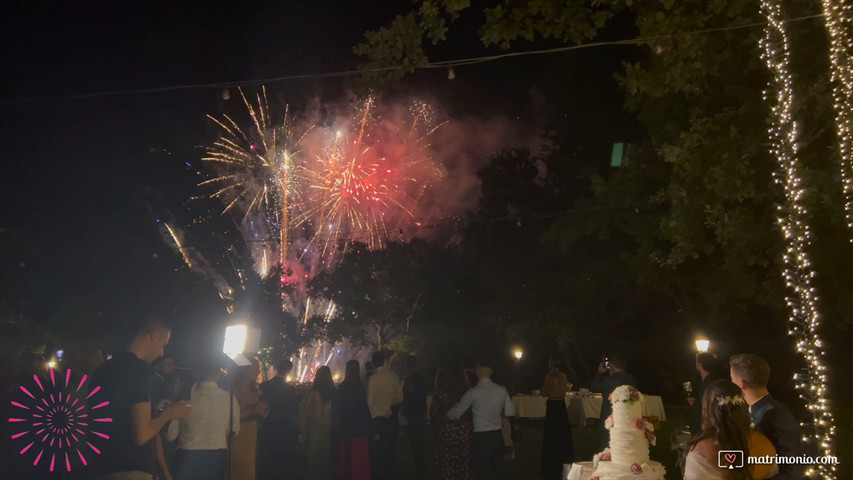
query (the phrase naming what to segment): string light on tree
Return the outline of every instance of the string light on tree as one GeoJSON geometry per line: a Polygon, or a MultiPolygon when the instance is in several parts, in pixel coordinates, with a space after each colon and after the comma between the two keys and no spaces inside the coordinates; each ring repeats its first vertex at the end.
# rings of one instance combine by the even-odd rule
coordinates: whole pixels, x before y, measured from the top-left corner
{"type": "MultiPolygon", "coordinates": [[[[795,293],[786,300],[791,311],[789,334],[795,338],[797,349],[806,361],[805,374],[794,375],[799,389],[813,418],[812,424],[808,425],[804,440],[815,443],[822,455],[832,455],[832,439],[834,435],[834,422],[826,399],[827,369],[823,364],[822,343],[819,336],[820,316],[817,305],[817,294],[812,282],[814,273],[808,254],[808,248],[811,242],[811,233],[807,223],[809,213],[804,201],[805,193],[797,153],[797,126],[792,115],[792,99],[793,95],[789,43],[779,3],[774,0],[762,0],[761,9],[768,21],[761,40],[762,56],[772,74],[765,97],[771,105],[772,121],[769,130],[771,153],[777,160],[779,168],[774,178],[784,187],[785,201],[778,208],[778,221],[787,244],[784,256],[784,278],[788,287],[795,293]]],[[[816,475],[824,479],[835,479],[835,465],[816,465],[807,472],[810,477],[816,475]]]]}
{"type": "Polygon", "coordinates": [[[836,125],[839,147],[841,177],[843,183],[845,216],[848,227],[853,229],[853,160],[850,155],[853,151],[853,95],[853,69],[851,53],[853,49],[853,40],[851,40],[851,29],[853,29],[853,8],[849,2],[833,0],[822,0],[826,28],[830,39],[830,67],[833,83],[833,97],[836,114],[836,125]]]}

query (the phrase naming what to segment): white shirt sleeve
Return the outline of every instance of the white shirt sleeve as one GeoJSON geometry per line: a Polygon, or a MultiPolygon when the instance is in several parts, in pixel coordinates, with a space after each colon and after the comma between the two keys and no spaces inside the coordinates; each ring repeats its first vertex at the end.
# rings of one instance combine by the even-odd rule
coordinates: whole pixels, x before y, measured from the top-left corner
{"type": "Polygon", "coordinates": [[[368,379],[367,386],[367,401],[370,412],[372,417],[374,417],[377,410],[377,389],[378,391],[374,376],[372,376],[368,379]]]}
{"type": "MultiPolygon", "coordinates": [[[[233,398],[232,402],[232,414],[233,416],[232,421],[233,435],[235,436],[239,434],[240,430],[240,410],[239,403],[236,398],[233,398]]],[[[227,431],[226,434],[227,437],[227,431]]]]}
{"type": "Polygon", "coordinates": [[[504,415],[508,417],[513,417],[516,415],[515,414],[511,399],[508,393],[508,392],[505,391],[505,396],[504,415]]]}
{"type": "Polygon", "coordinates": [[[459,419],[464,413],[471,405],[473,401],[473,389],[469,389],[463,396],[459,402],[451,408],[448,412],[448,417],[454,420],[459,419]]]}

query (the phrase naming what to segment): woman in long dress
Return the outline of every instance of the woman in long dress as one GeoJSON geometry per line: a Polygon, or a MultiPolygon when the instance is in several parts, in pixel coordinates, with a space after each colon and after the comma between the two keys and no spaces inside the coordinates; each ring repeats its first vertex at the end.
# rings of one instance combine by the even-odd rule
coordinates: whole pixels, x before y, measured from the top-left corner
{"type": "Polygon", "coordinates": [[[258,420],[267,416],[269,412],[268,406],[260,401],[260,392],[257,381],[260,370],[258,362],[253,359],[253,363],[238,370],[234,379],[233,392],[240,408],[240,433],[233,438],[231,458],[231,479],[254,480],[256,476],[256,467],[258,420]]]}
{"type": "Polygon", "coordinates": [[[336,472],[335,479],[340,480],[371,480],[369,457],[369,437],[372,429],[370,412],[367,402],[366,392],[360,376],[360,366],[358,360],[349,360],[346,365],[344,381],[338,386],[333,402],[333,440],[336,446],[336,472]]]}
{"type": "Polygon", "coordinates": [[[750,429],[748,407],[738,387],[728,380],[722,379],[715,381],[707,386],[702,399],[703,404],[702,429],[688,444],[688,453],[686,458],[684,476],[684,480],[711,480],[715,479],[736,480],[758,480],[770,477],[772,467],[768,465],[746,465],[746,457],[751,456],[775,455],[775,450],[767,437],[750,429]],[[720,468],[718,455],[720,450],[733,450],[742,452],[742,458],[737,458],[734,453],[729,460],[733,467],[739,467],[743,461],[742,468],[720,468]]]}
{"type": "Polygon", "coordinates": [[[546,375],[542,389],[541,395],[547,398],[540,471],[540,476],[549,479],[559,479],[563,471],[563,464],[572,464],[574,455],[572,435],[565,399],[568,381],[566,374],[561,371],[561,362],[559,357],[553,356],[549,360],[549,371],[546,375]]]}
{"type": "Polygon", "coordinates": [[[312,386],[306,393],[300,406],[300,440],[306,443],[307,457],[307,477],[313,479],[331,479],[331,465],[332,461],[331,448],[332,400],[335,393],[335,387],[329,367],[322,366],[317,369],[312,386]]]}
{"type": "Polygon", "coordinates": [[[467,414],[457,420],[452,420],[447,417],[448,410],[456,404],[470,387],[466,373],[462,365],[447,368],[440,372],[436,379],[435,391],[432,404],[430,408],[430,416],[435,426],[433,457],[433,475],[438,480],[472,480],[474,477],[470,467],[470,447],[472,435],[472,423],[471,416],[467,414]]]}

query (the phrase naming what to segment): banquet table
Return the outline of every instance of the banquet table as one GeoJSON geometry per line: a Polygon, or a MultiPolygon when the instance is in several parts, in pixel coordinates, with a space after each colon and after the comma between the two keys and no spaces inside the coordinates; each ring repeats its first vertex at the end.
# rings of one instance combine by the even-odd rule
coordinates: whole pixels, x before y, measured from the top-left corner
{"type": "MultiPolygon", "coordinates": [[[[599,419],[603,396],[599,394],[593,394],[582,396],[575,393],[568,393],[565,398],[569,418],[573,426],[586,426],[588,419],[599,419]]],[[[515,395],[512,399],[513,407],[517,418],[545,418],[547,398],[536,395],[515,395]]],[[[645,406],[643,415],[647,417],[655,417],[662,422],[666,419],[665,412],[662,400],[660,396],[645,395],[645,406]]]]}

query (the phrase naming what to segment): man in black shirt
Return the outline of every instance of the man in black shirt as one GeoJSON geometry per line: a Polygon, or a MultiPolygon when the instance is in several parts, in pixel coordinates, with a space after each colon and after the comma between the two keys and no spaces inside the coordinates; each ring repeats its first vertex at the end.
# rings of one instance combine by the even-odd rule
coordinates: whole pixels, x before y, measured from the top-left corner
{"type": "MultiPolygon", "coordinates": [[[[803,454],[799,422],[786,406],[771,396],[767,388],[770,374],[770,367],[766,360],[754,354],[741,354],[730,357],[730,380],[742,389],[744,399],[749,406],[749,413],[752,427],[770,439],[776,450],[776,455],[780,457],[797,457],[803,454]]],[[[778,474],[772,477],[775,480],[801,480],[805,475],[806,465],[780,464],[778,474]]]]}
{"type": "Polygon", "coordinates": [[[407,435],[414,459],[416,470],[419,476],[425,474],[425,442],[427,426],[427,398],[428,382],[426,378],[418,372],[418,365],[416,357],[410,355],[407,359],[407,375],[403,387],[403,395],[402,412],[406,419],[407,425],[407,435]]]}
{"type": "Polygon", "coordinates": [[[597,372],[590,386],[590,391],[602,394],[602,404],[598,427],[600,435],[600,445],[602,450],[608,447],[610,438],[609,431],[605,426],[606,420],[612,413],[612,405],[608,398],[611,393],[618,387],[623,385],[627,385],[637,387],[637,382],[634,376],[626,371],[627,363],[621,356],[615,355],[611,355],[608,360],[599,364],[597,372]]]}
{"type": "Polygon", "coordinates": [[[695,397],[688,398],[691,408],[691,433],[696,434],[702,430],[702,400],[706,386],[715,381],[724,377],[715,356],[712,353],[704,352],[697,355],[696,369],[699,374],[701,381],[694,392],[695,397]]]}
{"type": "Polygon", "coordinates": [[[298,418],[299,414],[300,399],[294,386],[286,382],[288,377],[294,365],[288,359],[280,361],[276,377],[260,385],[261,395],[260,400],[269,405],[270,412],[267,418],[263,420],[259,433],[258,450],[258,479],[265,480],[282,478],[282,472],[294,473],[299,470],[300,458],[298,418]]]}
{"type": "Polygon", "coordinates": [[[191,410],[184,400],[164,409],[159,417],[152,419],[151,404],[151,384],[153,372],[150,363],[162,355],[170,337],[170,329],[161,319],[149,319],[143,325],[125,351],[116,354],[96,371],[92,379],[92,386],[101,386],[98,401],[109,401],[103,412],[104,416],[112,419],[112,423],[103,423],[102,431],[110,437],[104,444],[103,451],[92,463],[93,472],[105,480],[152,480],[156,469],[156,448],[154,438],[168,421],[185,417],[191,410]]]}

